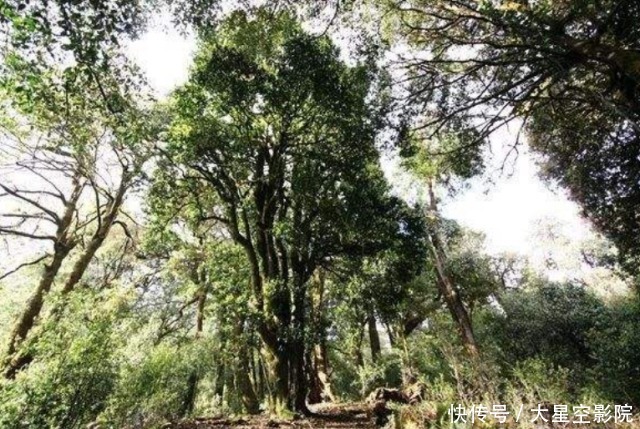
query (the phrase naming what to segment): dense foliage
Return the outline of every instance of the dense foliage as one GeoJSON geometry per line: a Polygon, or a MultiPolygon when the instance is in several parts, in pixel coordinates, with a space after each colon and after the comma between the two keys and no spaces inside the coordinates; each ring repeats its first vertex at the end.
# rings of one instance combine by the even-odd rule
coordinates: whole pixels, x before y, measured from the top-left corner
{"type": "Polygon", "coordinates": [[[447,424],[449,404],[506,403],[514,407],[548,403],[608,403],[640,405],[640,308],[637,296],[639,155],[638,151],[639,7],[634,1],[443,1],[249,2],[82,1],[0,1],[1,56],[0,95],[0,237],[6,253],[0,260],[0,428],[157,428],[200,416],[310,414],[320,402],[361,402],[378,387],[420,390],[419,403],[395,410],[399,420],[426,427],[447,424]],[[443,216],[443,198],[452,198],[489,165],[491,138],[509,122],[522,125],[508,135],[515,149],[526,144],[539,154],[543,176],[567,188],[596,228],[584,240],[570,239],[549,225],[535,237],[545,258],[486,252],[485,236],[443,216]],[[198,38],[187,80],[163,100],[156,100],[142,73],[129,59],[126,48],[158,15],[198,38]],[[393,157],[411,185],[406,196],[384,170],[387,157],[393,157]]]}

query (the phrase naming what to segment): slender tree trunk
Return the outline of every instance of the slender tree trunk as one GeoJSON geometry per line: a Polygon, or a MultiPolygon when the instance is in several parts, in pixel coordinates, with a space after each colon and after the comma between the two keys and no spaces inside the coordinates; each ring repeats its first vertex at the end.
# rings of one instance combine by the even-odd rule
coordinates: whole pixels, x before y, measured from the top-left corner
{"type": "Polygon", "coordinates": [[[367,321],[369,340],[370,344],[372,361],[375,363],[379,360],[381,353],[381,348],[379,335],[376,324],[375,316],[371,313],[368,317],[367,321]]]}
{"type": "Polygon", "coordinates": [[[75,247],[76,243],[70,234],[78,200],[82,192],[84,185],[76,178],[74,182],[74,188],[70,197],[65,206],[64,214],[58,222],[53,258],[51,262],[45,265],[42,276],[35,291],[28,301],[25,308],[17,320],[10,334],[5,354],[4,373],[5,378],[12,378],[31,359],[20,354],[18,350],[33,327],[43,308],[45,295],[50,291],[53,284],[63,262],[71,250],[75,247]]]}
{"type": "Polygon", "coordinates": [[[467,311],[452,281],[446,272],[446,255],[444,250],[444,246],[439,236],[438,227],[438,215],[437,204],[432,179],[428,184],[428,188],[430,200],[430,216],[432,223],[429,240],[430,248],[436,269],[437,281],[440,291],[451,314],[458,327],[463,344],[471,356],[476,356],[478,353],[478,349],[473,332],[471,320],[467,311]]]}
{"type": "Polygon", "coordinates": [[[362,345],[364,337],[364,324],[359,324],[358,329],[358,335],[357,342],[355,346],[354,354],[355,362],[358,367],[364,367],[364,360],[362,352],[362,345]]]}
{"type": "Polygon", "coordinates": [[[311,287],[311,318],[314,329],[317,333],[319,341],[307,352],[309,389],[308,400],[310,404],[314,404],[322,402],[333,402],[335,398],[331,390],[329,375],[329,367],[326,343],[326,331],[324,321],[324,304],[325,277],[323,269],[316,269],[314,277],[314,281],[310,283],[311,287]]]}
{"type": "Polygon", "coordinates": [[[309,400],[309,404],[315,404],[323,402],[334,402],[335,400],[331,387],[329,375],[329,366],[326,345],[326,339],[323,334],[323,337],[320,341],[309,354],[310,367],[309,374],[310,381],[309,400]]]}
{"type": "MultiPolygon", "coordinates": [[[[77,183],[72,197],[67,206],[61,225],[67,225],[61,229],[65,239],[59,242],[62,249],[54,254],[54,259],[50,265],[46,267],[41,281],[20,320],[16,327],[19,332],[20,338],[25,339],[28,332],[32,329],[44,303],[44,295],[49,292],[61,264],[75,244],[70,246],[65,244],[66,236],[73,220],[72,216],[76,209],[77,202],[82,190],[82,185],[77,183]]],[[[128,185],[124,177],[114,197],[100,220],[97,229],[83,252],[75,263],[62,289],[62,293],[66,295],[72,291],[84,274],[98,249],[102,246],[117,217],[124,200],[124,196],[128,185]]],[[[11,378],[34,358],[29,354],[15,354],[17,350],[17,345],[8,347],[7,356],[13,356],[7,365],[5,371],[5,377],[11,378]]],[[[63,308],[53,309],[54,317],[60,314],[63,308]]]]}
{"type": "Polygon", "coordinates": [[[224,396],[225,390],[226,368],[225,362],[222,359],[218,364],[216,373],[215,386],[214,390],[215,394],[220,400],[222,403],[224,396]]]}
{"type": "Polygon", "coordinates": [[[323,401],[335,402],[336,398],[332,391],[330,379],[330,370],[329,357],[327,347],[327,339],[324,335],[320,343],[320,344],[316,346],[316,357],[318,361],[319,374],[319,378],[323,386],[323,401]]]}
{"type": "MultiPolygon", "coordinates": [[[[187,380],[187,390],[183,407],[181,414],[184,417],[188,416],[193,410],[197,394],[197,387],[199,380],[198,373],[193,369],[187,380]]],[[[202,288],[201,289],[198,294],[198,298],[196,311],[195,330],[195,341],[198,341],[202,336],[204,320],[204,311],[207,295],[206,290],[202,288]]]]}
{"type": "Polygon", "coordinates": [[[113,200],[111,201],[96,230],[84,251],[74,265],[70,274],[66,281],[62,290],[63,294],[71,292],[83,276],[98,250],[103,244],[116,220],[120,210],[124,201],[124,196],[127,189],[127,182],[123,179],[113,200]]]}
{"type": "Polygon", "coordinates": [[[415,383],[416,379],[411,357],[408,346],[407,337],[402,335],[400,340],[402,345],[402,385],[407,387],[415,383]]]}
{"type": "Polygon", "coordinates": [[[250,376],[254,392],[258,398],[261,398],[263,395],[260,389],[259,380],[259,368],[258,363],[256,359],[256,355],[253,349],[251,349],[249,355],[250,372],[251,376],[250,376]]]}
{"type": "Polygon", "coordinates": [[[307,350],[307,354],[306,363],[309,386],[308,391],[308,400],[309,404],[317,404],[322,402],[322,384],[320,380],[319,373],[318,362],[315,355],[314,351],[310,350],[307,350]]]}
{"type": "Polygon", "coordinates": [[[239,342],[238,353],[238,363],[235,378],[244,408],[248,414],[256,414],[260,412],[259,407],[259,402],[254,389],[250,376],[251,370],[249,360],[251,351],[244,336],[244,320],[239,320],[236,325],[234,332],[235,339],[239,342]]]}
{"type": "Polygon", "coordinates": [[[265,380],[266,369],[261,354],[257,352],[256,356],[257,364],[257,376],[258,394],[260,398],[264,398],[267,393],[266,378],[265,380]]]}
{"type": "Polygon", "coordinates": [[[55,253],[52,262],[45,266],[43,275],[37,287],[15,325],[10,335],[9,343],[5,354],[6,358],[4,374],[6,378],[14,378],[16,373],[26,364],[32,359],[18,353],[19,348],[34,325],[36,320],[39,315],[44,304],[44,297],[50,290],[56,276],[64,259],[68,253],[67,249],[62,249],[55,253]]]}
{"type": "Polygon", "coordinates": [[[444,299],[451,314],[458,327],[463,344],[471,355],[478,355],[478,350],[472,327],[472,323],[468,312],[459,296],[455,287],[448,276],[445,271],[444,264],[437,246],[432,239],[432,254],[434,258],[438,277],[438,284],[444,299]]]}
{"type": "Polygon", "coordinates": [[[393,330],[390,324],[385,322],[384,324],[386,330],[390,345],[393,348],[395,345],[396,341],[395,336],[393,332],[393,330]]]}
{"type": "Polygon", "coordinates": [[[182,407],[180,414],[182,417],[186,417],[193,412],[193,410],[197,393],[198,376],[196,372],[192,371],[188,378],[187,383],[187,389],[182,407]]]}
{"type": "Polygon", "coordinates": [[[302,276],[298,275],[294,287],[294,334],[292,352],[292,360],[294,368],[295,379],[293,380],[295,393],[294,402],[294,406],[295,410],[305,415],[311,414],[306,404],[307,396],[307,377],[305,369],[305,339],[306,335],[305,331],[306,287],[306,281],[302,276]]]}
{"type": "Polygon", "coordinates": [[[286,410],[290,410],[292,407],[289,382],[290,377],[289,368],[290,363],[288,354],[285,347],[280,351],[276,350],[272,350],[267,347],[267,368],[271,387],[270,394],[270,407],[273,413],[279,414],[286,410]]]}

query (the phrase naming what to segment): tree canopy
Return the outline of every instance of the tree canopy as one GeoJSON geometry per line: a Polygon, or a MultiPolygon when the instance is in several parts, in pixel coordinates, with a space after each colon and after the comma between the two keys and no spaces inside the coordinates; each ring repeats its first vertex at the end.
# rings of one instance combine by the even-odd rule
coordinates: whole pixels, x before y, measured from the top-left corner
{"type": "Polygon", "coordinates": [[[0,368],[0,428],[155,428],[295,426],[349,428],[445,426],[457,408],[500,403],[525,410],[556,405],[613,404],[613,421],[636,417],[630,408],[638,405],[638,194],[639,190],[638,95],[640,78],[639,5],[632,1],[420,0],[393,1],[257,2],[111,0],[89,2],[0,0],[0,368]],[[491,246],[493,237],[472,229],[447,205],[473,184],[491,176],[497,140],[506,139],[508,157],[531,148],[542,176],[577,202],[587,221],[579,233],[552,216],[531,228],[529,252],[501,252],[491,246]],[[159,24],[196,41],[187,76],[168,96],[157,96],[131,53],[131,43],[159,24]]]}
{"type": "Polygon", "coordinates": [[[480,144],[498,130],[511,124],[519,129],[511,143],[516,150],[525,135],[533,149],[542,155],[543,175],[566,187],[594,224],[614,240],[631,270],[636,270],[638,248],[627,238],[637,236],[638,146],[639,55],[637,19],[640,12],[637,2],[549,1],[506,1],[412,1],[392,2],[390,6],[396,27],[411,45],[422,50],[419,54],[411,51],[404,60],[410,86],[406,102],[413,106],[425,106],[417,109],[424,118],[420,126],[434,136],[453,127],[462,136],[468,136],[465,142],[450,150],[461,153],[480,144]]]}

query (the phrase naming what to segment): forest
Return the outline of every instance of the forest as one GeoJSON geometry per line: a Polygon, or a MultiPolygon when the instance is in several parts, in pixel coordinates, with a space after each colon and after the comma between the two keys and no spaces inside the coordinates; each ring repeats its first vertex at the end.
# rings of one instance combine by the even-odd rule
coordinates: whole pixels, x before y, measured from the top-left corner
{"type": "Polygon", "coordinates": [[[320,428],[347,429],[640,427],[640,227],[640,1],[629,0],[0,0],[0,429],[320,428]],[[520,173],[525,161],[536,171],[531,179],[556,199],[546,205],[524,186],[517,187],[510,200],[484,214],[478,203],[458,204],[470,192],[489,194],[520,173]],[[528,252],[494,250],[495,235],[460,219],[485,220],[507,240],[521,235],[528,252]],[[157,62],[139,61],[132,52],[144,39],[156,50],[157,62]],[[185,74],[163,91],[154,86],[154,75],[167,76],[175,67],[185,74]],[[552,215],[524,228],[514,217],[534,216],[532,206],[552,215]],[[568,225],[557,220],[561,199],[578,213],[568,225]],[[189,53],[162,41],[159,30],[191,45],[189,53]]]}

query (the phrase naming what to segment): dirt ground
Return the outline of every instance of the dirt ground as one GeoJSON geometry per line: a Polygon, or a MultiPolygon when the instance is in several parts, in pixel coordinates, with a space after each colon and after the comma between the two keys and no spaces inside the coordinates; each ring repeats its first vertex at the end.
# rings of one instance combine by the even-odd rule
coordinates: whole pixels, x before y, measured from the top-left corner
{"type": "Polygon", "coordinates": [[[182,423],[178,425],[171,426],[172,429],[221,429],[225,428],[242,429],[274,428],[291,429],[375,429],[375,420],[366,404],[352,403],[341,405],[334,405],[324,404],[313,408],[314,416],[286,421],[273,419],[263,415],[236,419],[224,418],[201,418],[182,423]]]}

